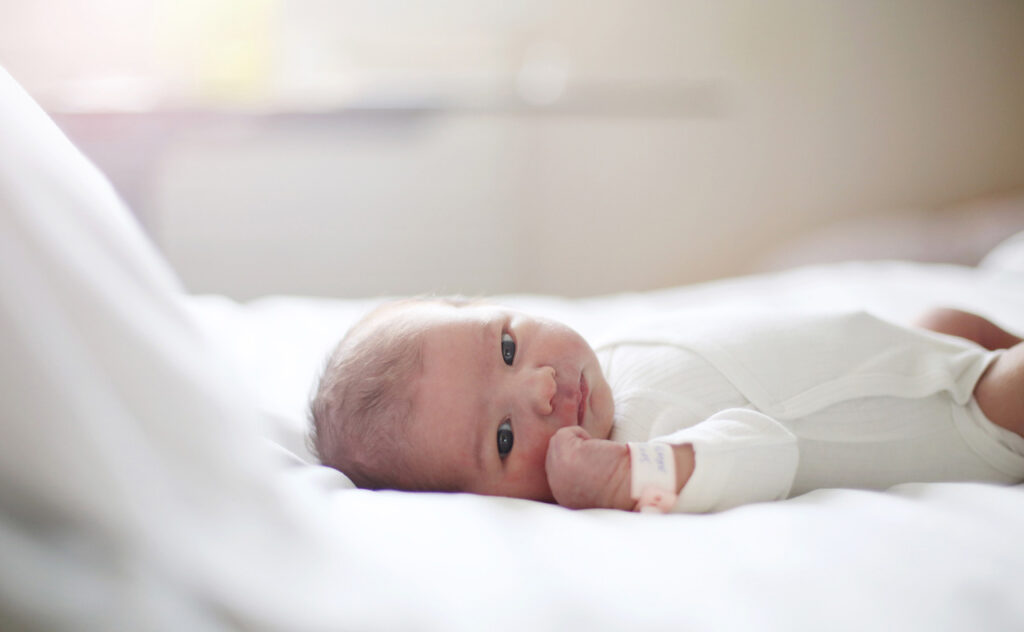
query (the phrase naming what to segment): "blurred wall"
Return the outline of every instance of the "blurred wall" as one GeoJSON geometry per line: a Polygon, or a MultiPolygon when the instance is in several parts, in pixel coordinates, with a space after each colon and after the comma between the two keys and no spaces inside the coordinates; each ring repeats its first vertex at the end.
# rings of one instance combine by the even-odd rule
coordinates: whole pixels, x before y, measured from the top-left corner
{"type": "MultiPolygon", "coordinates": [[[[159,119],[138,138],[146,177],[128,196],[190,289],[245,298],[274,292],[350,296],[434,291],[471,293],[536,292],[579,295],[660,287],[741,273],[783,241],[836,220],[908,209],[931,209],[1024,185],[1024,3],[1007,0],[806,1],[601,1],[597,2],[439,3],[451,14],[440,17],[416,3],[290,2],[278,6],[272,18],[287,27],[274,35],[295,69],[307,68],[296,41],[318,46],[344,47],[357,63],[369,59],[384,83],[345,105],[283,100],[265,107],[159,119]],[[438,49],[447,55],[444,73],[418,60],[438,49]]],[[[324,86],[340,76],[311,73],[324,86]]],[[[95,129],[70,116],[66,125],[95,129]]],[[[276,85],[288,84],[287,73],[277,72],[276,85]]]]}

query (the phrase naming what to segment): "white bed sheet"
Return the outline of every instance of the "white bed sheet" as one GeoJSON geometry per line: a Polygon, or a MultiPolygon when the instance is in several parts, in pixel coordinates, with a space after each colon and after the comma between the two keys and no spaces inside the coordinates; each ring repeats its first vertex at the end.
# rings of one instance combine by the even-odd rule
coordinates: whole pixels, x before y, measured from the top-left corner
{"type": "MultiPolygon", "coordinates": [[[[1024,622],[1024,546],[1024,488],[969,484],[904,485],[888,493],[824,490],[785,502],[753,505],[711,516],[651,516],[609,511],[574,511],[534,502],[451,494],[352,491],[338,473],[302,461],[303,410],[309,383],[326,347],[373,301],[316,301],[276,297],[243,306],[212,297],[188,298],[103,180],[6,74],[0,72],[0,381],[0,630],[300,630],[823,629],[1018,630],[1024,622]]],[[[927,303],[971,306],[1012,328],[1024,329],[1024,277],[1019,272],[894,264],[842,265],[660,292],[570,301],[541,297],[508,297],[509,302],[562,318],[591,336],[630,314],[687,305],[863,305],[902,319],[927,303]]]]}

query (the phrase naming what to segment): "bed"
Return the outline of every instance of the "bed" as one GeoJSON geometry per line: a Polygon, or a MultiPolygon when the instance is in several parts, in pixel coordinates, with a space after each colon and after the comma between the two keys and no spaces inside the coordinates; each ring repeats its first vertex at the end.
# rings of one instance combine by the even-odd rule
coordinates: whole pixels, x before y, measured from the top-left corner
{"type": "MultiPolygon", "coordinates": [[[[358,491],[338,472],[319,466],[306,447],[306,399],[324,356],[346,327],[380,299],[338,300],[274,296],[242,304],[219,296],[188,296],[98,172],[61,135],[9,76],[0,72],[0,377],[4,385],[0,473],[0,629],[290,630],[391,629],[998,630],[1024,630],[1024,488],[965,483],[900,485],[886,492],[821,490],[783,502],[750,505],[713,515],[651,516],[604,510],[575,511],[531,501],[465,495],[358,491]]],[[[617,322],[654,310],[839,306],[861,307],[903,322],[933,304],[968,307],[1017,332],[1024,331],[1024,238],[1023,233],[1003,243],[975,267],[885,261],[841,263],[657,291],[578,299],[525,295],[497,297],[500,301],[565,320],[592,338],[617,322]]]]}

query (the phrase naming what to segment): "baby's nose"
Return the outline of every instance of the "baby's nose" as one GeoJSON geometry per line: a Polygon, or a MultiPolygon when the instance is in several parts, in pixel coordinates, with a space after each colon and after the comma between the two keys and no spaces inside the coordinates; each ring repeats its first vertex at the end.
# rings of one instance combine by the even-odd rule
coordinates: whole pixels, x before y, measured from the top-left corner
{"type": "Polygon", "coordinates": [[[538,413],[549,416],[554,410],[554,399],[557,393],[557,383],[555,378],[556,372],[552,366],[540,367],[530,373],[528,386],[533,405],[538,413]]]}

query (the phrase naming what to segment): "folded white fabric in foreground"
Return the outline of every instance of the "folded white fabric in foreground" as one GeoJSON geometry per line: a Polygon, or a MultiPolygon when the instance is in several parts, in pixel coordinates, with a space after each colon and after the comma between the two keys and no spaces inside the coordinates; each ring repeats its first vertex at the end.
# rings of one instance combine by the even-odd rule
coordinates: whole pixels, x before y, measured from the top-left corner
{"type": "Polygon", "coordinates": [[[180,286],[100,174],[71,144],[9,76],[0,70],[0,324],[0,381],[3,385],[0,466],[0,629],[56,630],[331,629],[335,623],[409,622],[404,613],[382,613],[350,588],[376,572],[349,557],[360,544],[332,534],[324,517],[294,507],[298,496],[286,496],[277,486],[273,461],[255,431],[257,417],[252,402],[183,307],[180,286]]]}

